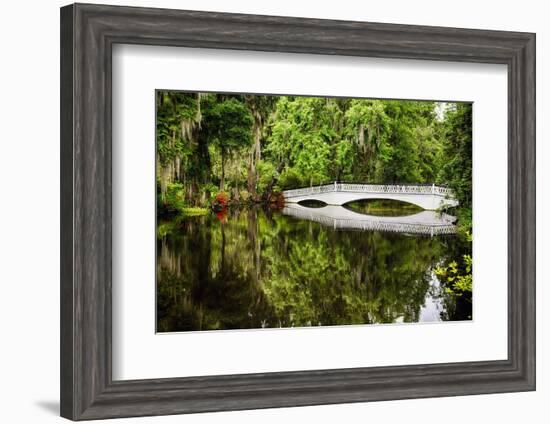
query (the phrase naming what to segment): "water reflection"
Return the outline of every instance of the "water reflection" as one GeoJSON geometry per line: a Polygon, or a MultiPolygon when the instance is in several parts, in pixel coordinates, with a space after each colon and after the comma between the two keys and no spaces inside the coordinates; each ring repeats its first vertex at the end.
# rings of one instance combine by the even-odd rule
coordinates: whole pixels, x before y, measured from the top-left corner
{"type": "Polygon", "coordinates": [[[297,203],[288,203],[283,210],[284,214],[298,218],[317,222],[335,229],[348,229],[371,230],[431,235],[453,234],[457,231],[454,224],[456,218],[447,214],[432,211],[422,210],[413,214],[398,216],[369,215],[356,212],[352,209],[340,206],[328,205],[324,207],[307,207],[297,203]]]}
{"type": "Polygon", "coordinates": [[[298,208],[286,209],[282,213],[258,208],[227,211],[221,218],[213,215],[161,222],[163,230],[158,239],[157,254],[157,328],[159,332],[176,331],[358,324],[470,319],[471,303],[450,295],[440,286],[433,271],[437,265],[460,256],[470,249],[455,236],[425,236],[379,231],[348,231],[343,227],[336,228],[318,220],[292,215],[298,208]]]}

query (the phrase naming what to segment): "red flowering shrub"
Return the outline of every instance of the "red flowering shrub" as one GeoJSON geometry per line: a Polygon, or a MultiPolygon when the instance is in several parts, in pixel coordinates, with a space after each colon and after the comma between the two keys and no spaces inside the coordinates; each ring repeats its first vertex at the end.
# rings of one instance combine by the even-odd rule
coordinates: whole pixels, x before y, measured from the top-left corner
{"type": "Polygon", "coordinates": [[[229,199],[229,197],[227,193],[225,192],[219,192],[215,197],[215,202],[219,205],[223,207],[227,206],[229,199]]]}

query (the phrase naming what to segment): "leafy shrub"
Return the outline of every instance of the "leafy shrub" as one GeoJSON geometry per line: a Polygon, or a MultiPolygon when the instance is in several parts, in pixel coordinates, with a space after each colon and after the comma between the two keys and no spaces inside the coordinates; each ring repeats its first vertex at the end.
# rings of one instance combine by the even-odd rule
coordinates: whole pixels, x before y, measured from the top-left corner
{"type": "Polygon", "coordinates": [[[463,270],[459,270],[459,264],[455,261],[450,262],[447,267],[437,267],[435,271],[441,282],[446,286],[445,288],[448,293],[461,294],[466,292],[471,294],[472,290],[472,259],[471,255],[463,255],[463,270]]]}
{"type": "Polygon", "coordinates": [[[172,183],[168,184],[166,193],[164,201],[162,205],[166,212],[172,213],[180,211],[181,209],[185,207],[184,197],[183,190],[183,185],[180,183],[172,183]]]}
{"type": "Polygon", "coordinates": [[[208,199],[210,199],[216,195],[219,189],[218,186],[212,183],[206,183],[203,188],[206,194],[208,199]]]}
{"type": "Polygon", "coordinates": [[[266,161],[260,161],[258,164],[258,185],[257,189],[259,193],[264,194],[268,186],[272,183],[273,179],[277,179],[277,171],[273,163],[266,161]]]}
{"type": "Polygon", "coordinates": [[[299,187],[303,185],[303,182],[298,172],[291,168],[284,171],[281,175],[279,179],[278,184],[281,190],[291,189],[299,187]]]}
{"type": "Polygon", "coordinates": [[[227,206],[227,205],[229,201],[229,197],[228,193],[224,192],[219,192],[215,197],[215,203],[223,207],[227,206]]]}
{"type": "Polygon", "coordinates": [[[197,207],[183,207],[180,212],[180,216],[183,217],[200,216],[205,215],[209,212],[207,208],[197,207]]]}

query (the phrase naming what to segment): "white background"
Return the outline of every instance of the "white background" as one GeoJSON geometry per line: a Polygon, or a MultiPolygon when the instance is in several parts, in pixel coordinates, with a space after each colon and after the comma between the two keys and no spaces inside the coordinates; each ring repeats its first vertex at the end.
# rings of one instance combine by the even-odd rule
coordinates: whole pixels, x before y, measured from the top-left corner
{"type": "Polygon", "coordinates": [[[473,64],[341,57],[142,46],[115,46],[113,58],[113,379],[131,379],[391,365],[507,359],[507,74],[505,65],[473,64]],[[474,102],[473,131],[474,321],[430,324],[372,325],[336,327],[203,332],[155,335],[155,195],[154,90],[158,88],[174,89],[305,94],[470,101],[474,102]],[[491,173],[486,172],[486,162],[491,162],[491,173]],[[150,361],[160,356],[163,361],[150,361]]]}
{"type": "MultiPolygon", "coordinates": [[[[57,416],[59,386],[58,382],[59,238],[59,103],[58,7],[64,3],[56,1],[27,1],[3,5],[2,24],[1,108],[0,179],[2,186],[0,283],[3,290],[0,305],[2,336],[0,359],[1,421],[14,423],[62,422],[57,416]]],[[[428,421],[444,421],[448,423],[483,422],[515,423],[520,422],[542,423],[550,420],[549,389],[550,378],[545,348],[550,336],[547,330],[549,315],[541,306],[550,300],[543,282],[548,278],[542,265],[549,260],[545,246],[549,234],[543,218],[549,206],[550,194],[543,189],[550,181],[548,166],[541,166],[550,160],[548,148],[542,145],[546,134],[543,119],[550,96],[544,73],[550,52],[547,41],[550,36],[549,16],[542,1],[477,1],[463,0],[458,2],[390,0],[374,2],[360,2],[353,0],[303,2],[280,0],[267,4],[245,0],[159,1],[128,1],[111,3],[294,16],[526,31],[537,32],[537,47],[538,215],[537,308],[538,360],[538,391],[533,393],[492,395],[299,408],[137,419],[122,422],[254,423],[305,422],[395,422],[424,423],[428,421]]]]}

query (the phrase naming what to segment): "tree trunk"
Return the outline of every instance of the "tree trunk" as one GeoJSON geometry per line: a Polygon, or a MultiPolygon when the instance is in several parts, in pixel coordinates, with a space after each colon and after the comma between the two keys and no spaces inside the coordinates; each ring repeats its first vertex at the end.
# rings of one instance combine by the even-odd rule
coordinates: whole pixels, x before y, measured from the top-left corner
{"type": "MultiPolygon", "coordinates": [[[[274,176],[268,185],[265,192],[263,196],[265,200],[269,200],[270,195],[272,192],[274,186],[278,180],[277,177],[274,176]]],[[[276,174],[276,175],[280,175],[283,170],[285,166],[285,162],[284,161],[280,161],[277,167],[276,174]]]]}
{"type": "Polygon", "coordinates": [[[225,151],[222,147],[221,152],[221,174],[220,187],[220,191],[224,191],[225,187],[225,151]]]}
{"type": "Polygon", "coordinates": [[[170,175],[171,171],[169,165],[166,166],[161,168],[160,182],[161,190],[161,198],[164,204],[166,200],[167,187],[170,181],[170,175]]]}
{"type": "Polygon", "coordinates": [[[249,158],[247,189],[249,193],[252,200],[257,201],[257,194],[256,189],[258,180],[257,167],[260,160],[261,150],[261,118],[257,112],[254,115],[254,123],[252,131],[253,133],[253,143],[249,158]]]}
{"type": "Polygon", "coordinates": [[[365,131],[363,123],[361,123],[359,124],[358,133],[358,142],[360,149],[364,154],[365,150],[365,131]]]}

